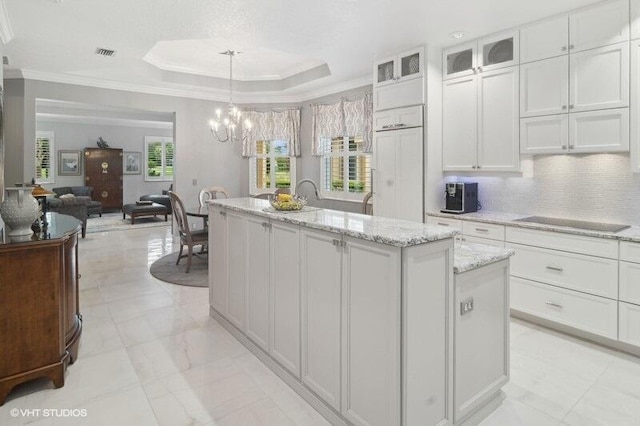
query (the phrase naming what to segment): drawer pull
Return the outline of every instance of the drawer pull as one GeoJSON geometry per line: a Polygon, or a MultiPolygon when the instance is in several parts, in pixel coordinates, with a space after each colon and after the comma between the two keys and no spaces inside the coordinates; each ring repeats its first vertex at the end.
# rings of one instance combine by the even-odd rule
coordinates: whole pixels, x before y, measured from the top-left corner
{"type": "Polygon", "coordinates": [[[550,266],[546,266],[546,269],[558,272],[563,272],[563,268],[556,267],[550,266]]]}
{"type": "Polygon", "coordinates": [[[483,228],[475,228],[476,231],[481,232],[489,232],[489,229],[483,228]]]}
{"type": "Polygon", "coordinates": [[[451,226],[447,223],[445,223],[439,222],[436,224],[443,226],[451,226]]]}
{"type": "Polygon", "coordinates": [[[559,309],[563,309],[563,306],[561,304],[549,301],[546,301],[545,303],[546,305],[554,307],[559,309]]]}

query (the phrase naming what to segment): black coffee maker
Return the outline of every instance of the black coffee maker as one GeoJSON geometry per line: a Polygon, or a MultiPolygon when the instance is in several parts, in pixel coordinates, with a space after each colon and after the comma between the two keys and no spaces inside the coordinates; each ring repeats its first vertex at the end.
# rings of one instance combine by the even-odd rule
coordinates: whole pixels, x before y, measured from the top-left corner
{"type": "Polygon", "coordinates": [[[454,182],[445,184],[445,209],[441,210],[441,212],[458,214],[472,212],[476,212],[478,207],[478,183],[470,183],[454,182]]]}

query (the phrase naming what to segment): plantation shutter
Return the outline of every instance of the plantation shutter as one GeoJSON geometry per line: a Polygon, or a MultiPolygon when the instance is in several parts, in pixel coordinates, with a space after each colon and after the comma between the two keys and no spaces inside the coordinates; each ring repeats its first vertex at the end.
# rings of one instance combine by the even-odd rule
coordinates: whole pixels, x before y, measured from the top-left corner
{"type": "Polygon", "coordinates": [[[37,183],[50,183],[54,182],[53,175],[53,145],[54,143],[53,132],[38,132],[35,145],[35,165],[34,176],[37,183]]]}

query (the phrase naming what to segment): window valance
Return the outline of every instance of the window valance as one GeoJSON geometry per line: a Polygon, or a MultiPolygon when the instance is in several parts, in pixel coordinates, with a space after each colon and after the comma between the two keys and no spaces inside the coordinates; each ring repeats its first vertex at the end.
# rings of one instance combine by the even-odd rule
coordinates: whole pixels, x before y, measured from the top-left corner
{"type": "Polygon", "coordinates": [[[369,91],[360,100],[350,101],[343,99],[336,103],[327,105],[318,104],[312,105],[313,122],[312,127],[312,154],[318,156],[322,155],[321,140],[347,136],[362,136],[364,140],[363,152],[372,152],[372,142],[373,114],[372,95],[369,91]]]}
{"type": "Polygon", "coordinates": [[[250,133],[243,143],[242,151],[242,155],[246,157],[252,156],[256,154],[256,141],[260,141],[283,140],[288,142],[290,156],[301,156],[300,141],[300,109],[288,109],[286,110],[254,111],[247,111],[243,112],[243,117],[249,119],[252,124],[252,129],[250,133]]]}

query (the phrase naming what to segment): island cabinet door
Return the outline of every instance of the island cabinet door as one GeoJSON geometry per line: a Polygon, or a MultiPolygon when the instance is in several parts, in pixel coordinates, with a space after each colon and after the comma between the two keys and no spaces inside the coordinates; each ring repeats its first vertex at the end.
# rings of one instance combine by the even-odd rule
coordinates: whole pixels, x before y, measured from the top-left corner
{"type": "Polygon", "coordinates": [[[303,229],[301,229],[301,248],[302,320],[302,382],[336,410],[340,412],[340,353],[341,331],[341,287],[342,238],[339,234],[303,229]]]}
{"type": "Polygon", "coordinates": [[[269,221],[263,218],[250,216],[247,220],[247,231],[246,264],[247,268],[246,307],[246,334],[259,346],[268,352],[269,334],[269,221]]]}
{"type": "Polygon", "coordinates": [[[228,239],[228,308],[227,319],[240,329],[244,331],[244,327],[246,287],[246,276],[247,272],[246,261],[247,235],[247,216],[228,210],[227,215],[228,239]]]}
{"type": "Polygon", "coordinates": [[[299,241],[300,235],[299,226],[273,221],[270,226],[270,334],[270,355],[300,380],[301,375],[300,366],[300,290],[299,241]]]}
{"type": "Polygon", "coordinates": [[[208,261],[209,265],[210,304],[220,314],[226,317],[228,309],[228,267],[227,263],[228,255],[228,246],[227,213],[223,208],[209,206],[209,239],[208,243],[209,251],[208,261]]]}
{"type": "Polygon", "coordinates": [[[372,426],[393,426],[401,423],[400,402],[401,388],[400,383],[401,365],[400,360],[401,316],[401,257],[399,248],[352,238],[345,237],[343,257],[342,366],[342,414],[355,425],[372,426]]]}

